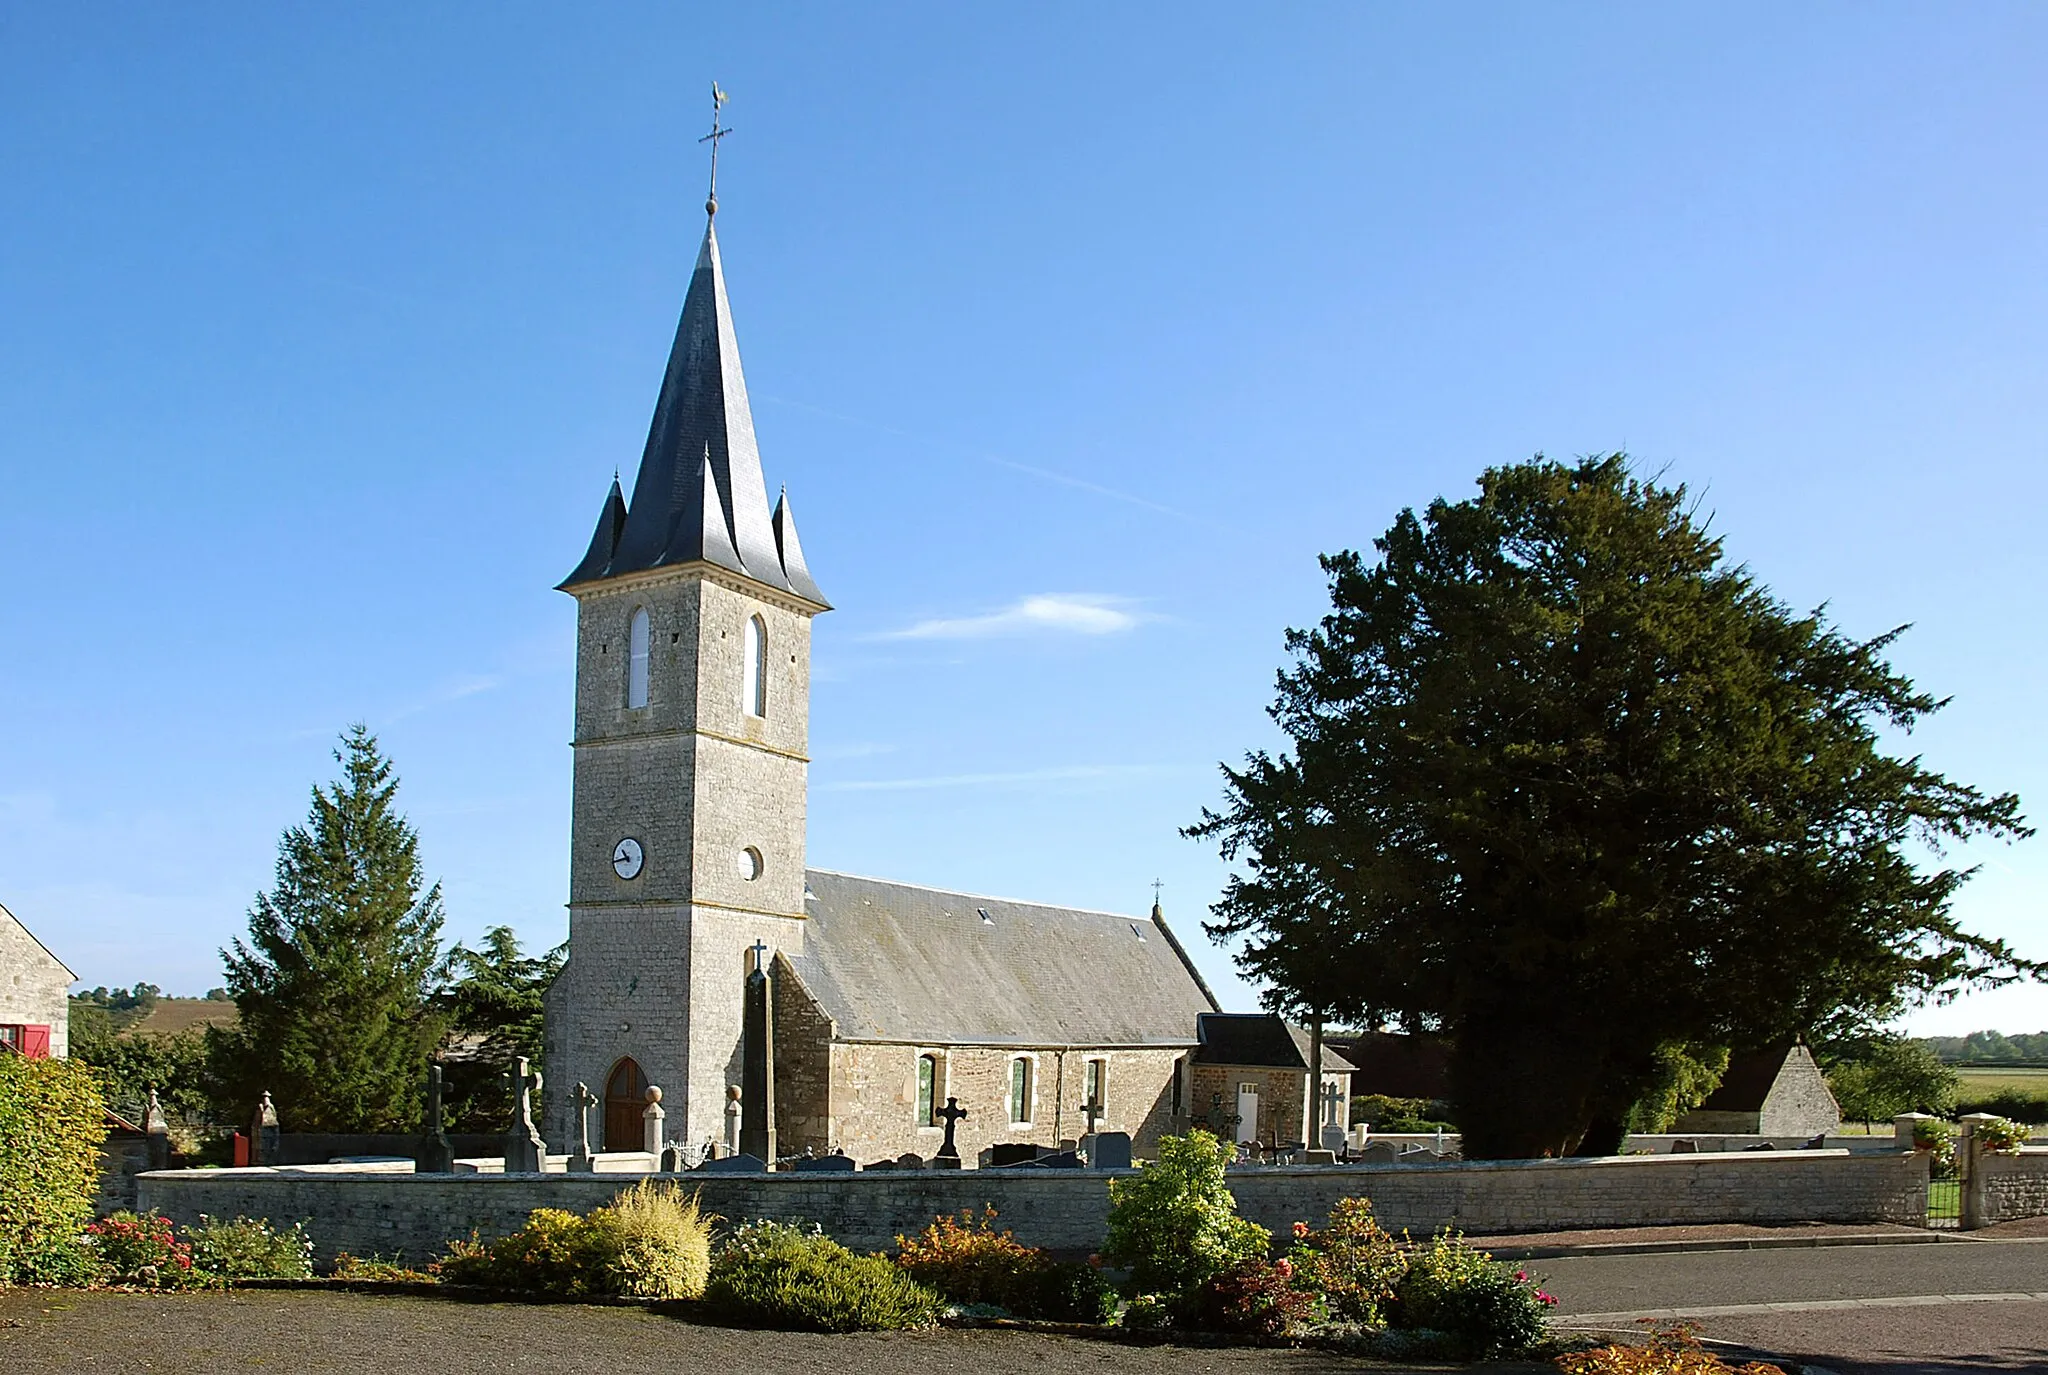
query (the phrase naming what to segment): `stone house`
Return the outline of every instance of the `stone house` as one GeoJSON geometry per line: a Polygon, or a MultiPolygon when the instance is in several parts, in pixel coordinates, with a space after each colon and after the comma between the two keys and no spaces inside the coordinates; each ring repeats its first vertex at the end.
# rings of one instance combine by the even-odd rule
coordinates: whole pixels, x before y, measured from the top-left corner
{"type": "Polygon", "coordinates": [[[1237,1141],[1275,1147],[1315,1145],[1327,1125],[1349,1130],[1349,1086],[1355,1066],[1326,1043],[1323,1049],[1320,1093],[1309,1092],[1312,1055],[1311,1033],[1271,1013],[1236,1014],[1211,1011],[1197,1016],[1197,1046],[1190,1060],[1191,1116],[1194,1123],[1237,1141]]]}
{"type": "Polygon", "coordinates": [[[764,1103],[741,1103],[751,1131],[773,1126],[778,1155],[838,1150],[863,1160],[934,1151],[944,1135],[932,1115],[952,1095],[968,1112],[958,1145],[1078,1138],[1085,1101],[1104,1103],[1108,1126],[1155,1137],[1173,1112],[1198,1015],[1217,1005],[1162,920],[992,899],[809,869],[805,861],[811,620],[832,608],[809,571],[786,493],[770,510],[716,236],[707,223],[629,503],[615,478],[584,557],[560,587],[578,601],[568,962],[546,995],[546,1138],[573,1141],[578,1083],[603,1107],[593,1145],[638,1150],[645,1095],[660,1087],[670,1141],[725,1143],[730,1094],[773,1073],[773,1123],[754,1120],[764,1103]],[[742,1043],[747,980],[761,968],[773,983],[750,1057],[742,1043]]]}
{"type": "Polygon", "coordinates": [[[68,989],[77,977],[5,907],[0,905],[0,1053],[63,1057],[68,1054],[68,989]]]}
{"type": "Polygon", "coordinates": [[[1808,1046],[1794,1042],[1734,1056],[1717,1089],[1694,1109],[1680,1117],[1671,1130],[1680,1133],[1750,1134],[1806,1137],[1838,1131],[1841,1123],[1840,1109],[1808,1046]]]}

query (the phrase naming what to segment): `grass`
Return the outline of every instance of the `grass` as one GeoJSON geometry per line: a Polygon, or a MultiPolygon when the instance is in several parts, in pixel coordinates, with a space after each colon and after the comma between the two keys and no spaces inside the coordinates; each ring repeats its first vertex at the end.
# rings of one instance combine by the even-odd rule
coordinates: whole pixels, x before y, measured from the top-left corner
{"type": "Polygon", "coordinates": [[[1964,1097],[1972,1097],[2008,1089],[2030,1094],[2048,1096],[2048,1068],[2021,1068],[1997,1066],[1955,1066],[1962,1081],[1961,1091],[1964,1097]]]}

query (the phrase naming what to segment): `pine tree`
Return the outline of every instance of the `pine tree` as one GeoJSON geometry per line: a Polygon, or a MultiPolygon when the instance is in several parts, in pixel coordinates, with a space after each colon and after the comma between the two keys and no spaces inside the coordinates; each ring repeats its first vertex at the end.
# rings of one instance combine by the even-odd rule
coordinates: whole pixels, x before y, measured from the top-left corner
{"type": "Polygon", "coordinates": [[[218,1108],[232,1121],[244,1119],[260,1093],[270,1091],[286,1129],[345,1132],[405,1131],[417,1127],[425,1061],[444,1030],[434,997],[447,972],[438,941],[443,915],[439,884],[423,888],[417,834],[393,806],[398,784],[391,764],[364,725],[346,730],[334,757],[344,766],[340,780],[314,789],[307,823],[287,830],[281,839],[274,888],[257,896],[249,918],[249,937],[223,952],[229,992],[240,1014],[233,1030],[211,1030],[209,1051],[218,1108]]]}

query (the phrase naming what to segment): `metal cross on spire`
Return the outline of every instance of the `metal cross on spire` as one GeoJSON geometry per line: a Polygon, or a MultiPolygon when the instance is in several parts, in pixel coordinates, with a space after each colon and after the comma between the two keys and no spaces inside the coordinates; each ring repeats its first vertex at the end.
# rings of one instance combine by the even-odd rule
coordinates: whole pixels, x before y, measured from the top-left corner
{"type": "Polygon", "coordinates": [[[714,108],[713,124],[710,132],[697,141],[711,143],[710,184],[706,205],[707,215],[715,215],[717,209],[716,190],[716,177],[719,143],[731,130],[721,125],[722,110],[728,99],[727,95],[714,81],[712,89],[714,108]]]}
{"type": "Polygon", "coordinates": [[[1163,880],[1156,878],[1151,885],[1154,892],[1155,901],[1154,906],[1159,906],[1161,892],[1163,888],[1163,880]]]}

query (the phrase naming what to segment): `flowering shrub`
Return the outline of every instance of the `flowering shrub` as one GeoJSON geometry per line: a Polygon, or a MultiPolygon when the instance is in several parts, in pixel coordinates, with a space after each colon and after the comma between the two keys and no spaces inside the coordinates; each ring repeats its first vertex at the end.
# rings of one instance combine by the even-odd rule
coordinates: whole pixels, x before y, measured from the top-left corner
{"type": "Polygon", "coordinates": [[[2017,1154],[2028,1140],[2029,1132],[2027,1128],[2016,1122],[2000,1117],[1974,1123],[1974,1136],[1988,1152],[2003,1154],[2017,1154]]]}
{"type": "Polygon", "coordinates": [[[1913,1137],[1916,1150],[1927,1151],[1931,1158],[1931,1171],[1935,1178],[1952,1178],[1957,1174],[1956,1129],[1953,1124],[1938,1118],[1923,1118],[1914,1122],[1913,1137]]]}
{"type": "Polygon", "coordinates": [[[1327,1229],[1314,1230],[1301,1221],[1293,1225],[1293,1243],[1287,1257],[1293,1268],[1293,1286],[1317,1299],[1328,1319],[1368,1326],[1382,1326],[1396,1285],[1408,1268],[1408,1259],[1399,1242],[1376,1223],[1369,1200],[1346,1197],[1332,1208],[1327,1229]]]}
{"type": "Polygon", "coordinates": [[[1545,1311],[1557,1301],[1534,1284],[1525,1271],[1513,1269],[1486,1252],[1467,1245],[1457,1233],[1445,1231],[1411,1254],[1406,1272],[1396,1284],[1391,1315],[1395,1324],[1408,1328],[1425,1328],[1441,1332],[1459,1349],[1481,1358],[1517,1356],[1530,1350],[1545,1336],[1545,1311]]]}
{"type": "Polygon", "coordinates": [[[267,1220],[238,1217],[225,1223],[202,1216],[198,1227],[187,1230],[193,1268],[210,1280],[229,1281],[244,1279],[303,1279],[313,1277],[313,1244],[301,1222],[281,1230],[273,1229],[267,1220]]]}
{"type": "Polygon", "coordinates": [[[1276,1336],[1290,1334],[1314,1320],[1317,1314],[1316,1297],[1295,1287],[1296,1276],[1293,1264],[1284,1258],[1270,1264],[1258,1259],[1243,1261],[1204,1282],[1193,1295],[1188,1314],[1189,1325],[1204,1331],[1276,1336]]]}
{"type": "Polygon", "coordinates": [[[1244,1262],[1264,1259],[1271,1234],[1236,1213],[1235,1201],[1224,1183],[1224,1167],[1236,1154],[1235,1146],[1199,1129],[1184,1136],[1161,1138],[1158,1159],[1146,1163],[1138,1176],[1110,1180],[1108,1187],[1111,1204],[1102,1256],[1111,1264],[1131,1269],[1133,1286],[1142,1291],[1188,1290],[1244,1262]]]}
{"type": "Polygon", "coordinates": [[[897,1264],[912,1277],[958,1305],[986,1304],[1001,1308],[1021,1317],[1060,1321],[1101,1322],[1115,1309],[1114,1293],[1092,1266],[1054,1261],[1041,1250],[1017,1242],[1011,1232],[994,1230],[995,1208],[988,1207],[977,1220],[971,1208],[958,1217],[940,1216],[917,1237],[898,1236],[897,1264]]]}
{"type": "Polygon", "coordinates": [[[1681,1324],[1655,1331],[1644,1344],[1618,1343],[1558,1356],[1552,1362],[1568,1375],[1785,1375],[1780,1367],[1759,1361],[1732,1366],[1702,1348],[1693,1325],[1681,1324]]]}
{"type": "Polygon", "coordinates": [[[87,1241],[109,1282],[158,1288],[181,1288],[200,1282],[203,1276],[196,1272],[192,1246],[177,1237],[172,1222],[153,1212],[142,1215],[124,1210],[88,1224],[85,1230],[87,1241]]]}

